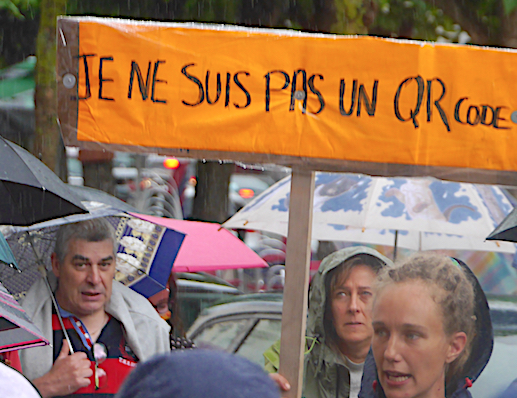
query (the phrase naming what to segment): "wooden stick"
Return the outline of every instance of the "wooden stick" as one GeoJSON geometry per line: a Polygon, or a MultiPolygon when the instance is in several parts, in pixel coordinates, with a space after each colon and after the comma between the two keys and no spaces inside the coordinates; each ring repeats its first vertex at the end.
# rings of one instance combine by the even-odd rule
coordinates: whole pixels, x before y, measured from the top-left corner
{"type": "Polygon", "coordinates": [[[280,365],[279,373],[288,379],[292,389],[282,396],[292,398],[300,398],[302,393],[303,373],[303,357],[305,349],[305,336],[310,262],[314,183],[314,172],[307,170],[293,169],[292,175],[289,211],[289,222],[286,252],[286,278],[284,292],[281,338],[280,365]]]}

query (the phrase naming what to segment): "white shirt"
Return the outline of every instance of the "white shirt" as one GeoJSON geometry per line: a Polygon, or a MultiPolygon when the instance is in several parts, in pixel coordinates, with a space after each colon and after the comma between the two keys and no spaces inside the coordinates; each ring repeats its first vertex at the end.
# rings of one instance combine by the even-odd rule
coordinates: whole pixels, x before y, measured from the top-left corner
{"type": "Polygon", "coordinates": [[[345,356],[346,365],[349,370],[350,376],[350,398],[357,398],[360,391],[363,371],[364,366],[364,362],[362,363],[355,363],[353,362],[345,356]]]}

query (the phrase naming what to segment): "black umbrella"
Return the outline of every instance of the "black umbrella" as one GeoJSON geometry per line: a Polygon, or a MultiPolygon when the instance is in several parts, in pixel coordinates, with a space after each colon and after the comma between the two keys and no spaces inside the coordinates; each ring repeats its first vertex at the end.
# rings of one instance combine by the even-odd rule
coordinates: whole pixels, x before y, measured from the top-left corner
{"type": "Polygon", "coordinates": [[[83,186],[74,186],[70,185],[69,188],[82,202],[90,202],[88,207],[92,207],[92,202],[97,202],[106,205],[111,208],[128,213],[141,213],[134,207],[112,195],[103,191],[94,188],[83,186]]]}
{"type": "Polygon", "coordinates": [[[514,208],[496,228],[490,234],[486,239],[489,240],[499,240],[513,242],[517,242],[517,208],[514,208]]]}
{"type": "Polygon", "coordinates": [[[68,215],[88,212],[81,203],[80,199],[43,163],[21,147],[5,139],[0,136],[0,224],[9,225],[25,226],[68,215]]]}

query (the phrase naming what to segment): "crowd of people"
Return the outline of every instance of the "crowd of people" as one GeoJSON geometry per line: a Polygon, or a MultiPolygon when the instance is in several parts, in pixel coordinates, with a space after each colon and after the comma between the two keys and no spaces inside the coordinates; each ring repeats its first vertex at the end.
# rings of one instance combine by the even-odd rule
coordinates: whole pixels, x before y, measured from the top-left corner
{"type": "MultiPolygon", "coordinates": [[[[369,247],[353,247],[333,252],[323,260],[310,285],[302,395],[306,398],[418,398],[462,398],[471,396],[468,389],[480,374],[490,357],[493,344],[492,331],[486,298],[473,273],[459,260],[444,256],[419,253],[397,264],[369,247]]],[[[147,299],[114,280],[116,253],[114,231],[106,220],[100,218],[62,226],[58,233],[48,279],[58,305],[54,305],[44,281],[34,283],[21,304],[52,345],[19,351],[22,375],[0,363],[1,396],[34,397],[91,397],[148,398],[183,397],[278,398],[290,388],[288,380],[278,373],[279,341],[264,353],[265,370],[241,357],[216,351],[175,349],[178,339],[171,338],[170,325],[163,319],[170,319],[175,297],[173,281],[170,297],[157,298],[156,309],[163,300],[171,304],[158,313],[147,299]]]]}

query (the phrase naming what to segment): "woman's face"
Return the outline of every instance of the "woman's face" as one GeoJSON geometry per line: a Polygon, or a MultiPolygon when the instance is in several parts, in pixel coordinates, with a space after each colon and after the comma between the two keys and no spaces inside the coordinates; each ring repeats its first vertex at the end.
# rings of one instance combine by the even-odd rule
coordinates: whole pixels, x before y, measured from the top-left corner
{"type": "MultiPolygon", "coordinates": [[[[373,300],[373,285],[376,275],[370,266],[364,265],[357,265],[352,268],[347,278],[335,287],[331,297],[331,305],[333,325],[340,342],[339,343],[341,350],[348,355],[354,354],[352,348],[355,346],[362,347],[363,343],[369,348],[373,332],[371,321],[371,315],[373,300]]],[[[368,351],[367,349],[364,356],[368,351]]]]}
{"type": "Polygon", "coordinates": [[[372,318],[374,331],[372,347],[380,382],[388,398],[432,398],[445,396],[445,366],[456,359],[465,346],[466,336],[462,331],[449,336],[444,333],[443,318],[439,307],[430,295],[430,288],[420,281],[410,281],[387,286],[379,292],[373,308],[372,318]]]}

